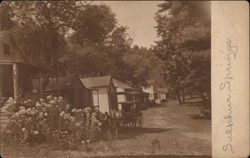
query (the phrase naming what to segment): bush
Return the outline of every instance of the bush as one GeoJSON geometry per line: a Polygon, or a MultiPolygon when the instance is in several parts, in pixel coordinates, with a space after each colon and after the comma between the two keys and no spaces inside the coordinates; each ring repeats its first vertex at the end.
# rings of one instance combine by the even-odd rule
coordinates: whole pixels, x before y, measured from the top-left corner
{"type": "Polygon", "coordinates": [[[96,140],[101,133],[102,129],[102,122],[103,114],[89,107],[82,109],[71,109],[71,106],[65,103],[62,97],[55,97],[49,96],[45,99],[40,99],[40,101],[35,103],[31,100],[27,101],[19,101],[18,103],[12,98],[9,99],[4,107],[4,110],[15,112],[11,117],[9,123],[4,130],[3,135],[3,143],[10,144],[24,144],[29,145],[41,143],[49,143],[59,148],[66,149],[74,149],[83,142],[91,142],[96,140]],[[19,107],[18,111],[15,109],[19,107]]]}

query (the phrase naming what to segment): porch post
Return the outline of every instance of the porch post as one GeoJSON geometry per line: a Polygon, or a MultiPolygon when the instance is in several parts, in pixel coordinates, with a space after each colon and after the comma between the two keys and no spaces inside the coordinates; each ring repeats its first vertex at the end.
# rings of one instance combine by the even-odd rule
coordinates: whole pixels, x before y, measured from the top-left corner
{"type": "Polygon", "coordinates": [[[3,78],[3,71],[2,73],[3,69],[1,64],[0,67],[0,97],[4,96],[3,95],[3,80],[2,82],[3,78]]]}
{"type": "Polygon", "coordinates": [[[14,98],[17,99],[18,97],[18,86],[19,88],[18,81],[18,72],[19,74],[18,69],[17,63],[14,63],[13,66],[13,82],[14,94],[14,98]]]}

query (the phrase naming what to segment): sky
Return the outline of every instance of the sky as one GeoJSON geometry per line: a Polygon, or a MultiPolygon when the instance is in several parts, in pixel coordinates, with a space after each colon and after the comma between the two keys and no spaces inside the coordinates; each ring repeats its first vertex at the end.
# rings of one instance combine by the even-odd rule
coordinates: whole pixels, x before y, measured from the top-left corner
{"type": "Polygon", "coordinates": [[[110,6],[114,14],[116,14],[116,19],[117,17],[118,24],[129,27],[128,32],[129,36],[133,39],[133,45],[136,45],[150,48],[150,46],[154,44],[154,41],[158,40],[157,39],[157,35],[155,27],[156,23],[154,19],[155,14],[159,8],[156,6],[164,1],[104,1],[100,2],[100,0],[98,3],[106,4],[110,6]]]}

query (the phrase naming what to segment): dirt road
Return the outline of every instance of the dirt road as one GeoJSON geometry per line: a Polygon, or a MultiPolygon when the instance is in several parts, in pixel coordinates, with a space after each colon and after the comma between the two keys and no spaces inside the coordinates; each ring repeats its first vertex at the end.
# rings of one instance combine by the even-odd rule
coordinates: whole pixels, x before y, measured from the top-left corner
{"type": "Polygon", "coordinates": [[[200,104],[192,103],[181,106],[175,101],[171,101],[161,105],[148,109],[144,111],[144,121],[143,128],[126,132],[119,138],[122,140],[116,140],[113,144],[117,149],[120,153],[129,154],[147,154],[180,155],[211,155],[211,120],[206,120],[199,118],[200,108],[200,104]]]}

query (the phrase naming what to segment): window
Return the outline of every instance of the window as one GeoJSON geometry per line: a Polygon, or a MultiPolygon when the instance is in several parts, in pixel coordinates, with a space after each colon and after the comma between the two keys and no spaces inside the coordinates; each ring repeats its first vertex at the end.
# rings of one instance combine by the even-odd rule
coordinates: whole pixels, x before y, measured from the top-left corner
{"type": "Polygon", "coordinates": [[[3,51],[5,55],[10,55],[10,49],[9,45],[5,44],[3,44],[3,51]]]}

